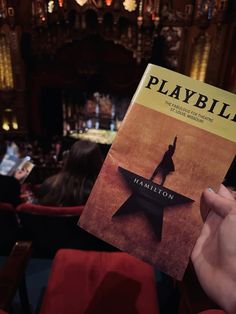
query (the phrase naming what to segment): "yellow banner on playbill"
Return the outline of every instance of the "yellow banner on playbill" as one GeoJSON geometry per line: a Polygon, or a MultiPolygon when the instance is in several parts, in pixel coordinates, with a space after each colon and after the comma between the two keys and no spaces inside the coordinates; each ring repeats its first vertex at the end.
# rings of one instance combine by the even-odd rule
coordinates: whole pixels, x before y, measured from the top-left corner
{"type": "Polygon", "coordinates": [[[196,80],[191,80],[186,76],[155,65],[149,64],[133,98],[131,103],[137,103],[170,116],[225,138],[232,141],[236,142],[236,95],[226,91],[196,80]]]}

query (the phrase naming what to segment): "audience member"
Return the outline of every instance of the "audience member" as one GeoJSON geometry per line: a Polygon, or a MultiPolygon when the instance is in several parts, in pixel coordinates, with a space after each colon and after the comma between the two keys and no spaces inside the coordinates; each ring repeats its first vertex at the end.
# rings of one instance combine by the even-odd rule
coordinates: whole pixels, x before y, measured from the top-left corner
{"type": "MultiPolygon", "coordinates": [[[[21,186],[18,180],[14,177],[0,174],[0,202],[3,202],[10,203],[15,206],[16,206],[21,202],[20,198],[21,186]]],[[[1,163],[2,159],[6,153],[7,149],[7,144],[2,137],[1,139],[0,137],[0,161],[1,163]]]]}
{"type": "Polygon", "coordinates": [[[227,314],[236,314],[236,201],[234,198],[232,193],[225,187],[222,184],[217,194],[210,189],[204,191],[201,200],[201,210],[209,212],[200,235],[193,250],[191,258],[199,280],[203,288],[210,298],[225,310],[227,314]]]}
{"type": "Polygon", "coordinates": [[[102,165],[103,160],[101,153],[97,144],[87,141],[76,141],[71,148],[65,159],[62,169],[59,173],[45,180],[40,189],[38,195],[38,200],[41,205],[61,206],[73,206],[85,204],[102,165]]]}

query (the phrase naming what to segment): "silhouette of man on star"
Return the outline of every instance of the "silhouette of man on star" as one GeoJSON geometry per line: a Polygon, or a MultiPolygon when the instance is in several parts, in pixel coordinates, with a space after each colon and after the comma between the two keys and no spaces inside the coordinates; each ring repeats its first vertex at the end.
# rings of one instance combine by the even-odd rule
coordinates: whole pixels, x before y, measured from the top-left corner
{"type": "Polygon", "coordinates": [[[176,148],[177,136],[175,136],[173,144],[172,144],[168,146],[168,150],[165,152],[163,157],[161,161],[154,171],[150,179],[152,181],[158,175],[156,174],[160,174],[161,178],[161,182],[160,185],[164,185],[164,183],[168,174],[171,172],[175,171],[175,168],[174,163],[172,159],[172,157],[174,153],[176,148]]]}

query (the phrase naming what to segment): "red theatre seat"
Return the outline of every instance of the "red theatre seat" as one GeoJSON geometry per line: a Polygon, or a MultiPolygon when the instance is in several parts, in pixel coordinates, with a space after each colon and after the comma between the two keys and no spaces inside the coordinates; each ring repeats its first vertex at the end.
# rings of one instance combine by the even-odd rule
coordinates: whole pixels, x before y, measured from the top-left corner
{"type": "Polygon", "coordinates": [[[61,214],[68,215],[75,215],[80,216],[83,210],[84,206],[85,205],[82,205],[71,207],[48,206],[36,204],[28,203],[22,203],[17,207],[17,211],[20,212],[25,212],[38,214],[53,215],[63,215],[61,214]]]}
{"type": "Polygon", "coordinates": [[[215,309],[211,309],[209,310],[203,311],[197,314],[226,314],[223,310],[215,309]]]}
{"type": "Polygon", "coordinates": [[[19,225],[15,209],[12,204],[0,202],[0,257],[1,255],[5,256],[9,254],[19,235],[19,225]]]}
{"type": "Polygon", "coordinates": [[[0,202],[0,208],[5,208],[6,209],[13,210],[14,208],[12,204],[3,202],[0,202]]]}
{"type": "Polygon", "coordinates": [[[192,263],[190,262],[187,268],[182,282],[179,282],[180,294],[180,301],[178,314],[226,314],[219,306],[208,297],[202,288],[199,282],[192,263]]]}
{"type": "Polygon", "coordinates": [[[31,240],[33,243],[33,257],[44,258],[53,258],[58,249],[63,248],[77,248],[79,237],[80,239],[80,231],[77,225],[80,216],[84,206],[68,207],[59,207],[45,206],[28,203],[24,203],[19,205],[16,209],[22,226],[22,235],[25,240],[31,240]]]}
{"type": "Polygon", "coordinates": [[[122,314],[159,314],[154,272],[151,266],[123,252],[100,252],[63,249],[58,251],[54,260],[47,287],[41,309],[40,314],[122,314]]]}
{"type": "Polygon", "coordinates": [[[0,271],[0,314],[8,312],[12,314],[12,306],[15,294],[17,290],[18,290],[22,308],[21,309],[23,314],[31,314],[31,310],[29,302],[28,297],[25,278],[25,270],[29,261],[31,255],[31,251],[32,243],[28,241],[17,241],[12,248],[10,254],[6,258],[1,266],[0,271]]]}
{"type": "Polygon", "coordinates": [[[66,207],[57,207],[33,204],[31,203],[23,203],[17,207],[17,211],[23,230],[22,235],[25,240],[31,240],[33,243],[33,257],[44,258],[53,258],[58,249],[67,248],[91,250],[112,251],[119,250],[90,234],[77,225],[78,221],[83,210],[84,206],[66,207]]]}

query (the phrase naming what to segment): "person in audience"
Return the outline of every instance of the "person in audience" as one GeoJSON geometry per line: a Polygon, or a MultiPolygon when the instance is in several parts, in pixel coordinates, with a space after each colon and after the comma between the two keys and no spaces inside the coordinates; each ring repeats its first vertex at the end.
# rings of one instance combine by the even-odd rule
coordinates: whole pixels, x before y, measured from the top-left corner
{"type": "Polygon", "coordinates": [[[232,193],[222,184],[217,194],[211,189],[207,189],[203,192],[201,200],[201,211],[205,212],[209,212],[200,235],[192,252],[191,258],[198,278],[201,285],[209,297],[225,310],[227,314],[236,314],[236,201],[232,193]]]}
{"type": "Polygon", "coordinates": [[[19,148],[15,142],[13,141],[8,141],[7,144],[7,149],[6,153],[9,155],[11,155],[19,157],[19,148]]]}
{"type": "MultiPolygon", "coordinates": [[[[0,173],[0,202],[9,203],[13,205],[13,206],[17,206],[21,201],[20,196],[21,190],[21,186],[19,181],[13,176],[1,175],[0,173]]],[[[0,164],[2,160],[7,151],[7,144],[3,138],[0,138],[0,164]]]]}
{"type": "Polygon", "coordinates": [[[38,203],[43,205],[60,206],[73,206],[85,204],[102,165],[103,161],[101,152],[97,144],[87,141],[76,141],[72,146],[69,152],[65,157],[65,160],[61,171],[54,176],[50,177],[44,181],[38,193],[38,203]]]}

